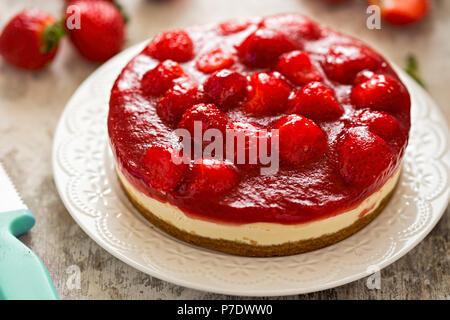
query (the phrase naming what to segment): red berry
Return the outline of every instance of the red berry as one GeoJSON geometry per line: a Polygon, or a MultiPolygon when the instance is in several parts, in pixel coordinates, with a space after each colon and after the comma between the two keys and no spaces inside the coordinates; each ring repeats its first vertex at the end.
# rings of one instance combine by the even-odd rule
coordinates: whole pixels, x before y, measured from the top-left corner
{"type": "Polygon", "coordinates": [[[289,113],[297,113],[302,115],[315,121],[321,121],[334,120],[340,117],[345,112],[335,98],[333,90],[327,87],[320,82],[311,82],[295,93],[289,103],[289,113]]]}
{"type": "Polygon", "coordinates": [[[368,127],[369,131],[379,136],[389,142],[399,136],[400,130],[398,121],[395,117],[388,113],[382,111],[370,110],[363,110],[358,116],[357,123],[368,127]]]}
{"type": "Polygon", "coordinates": [[[298,14],[280,14],[264,18],[260,24],[260,26],[270,29],[278,30],[282,32],[297,43],[302,44],[307,40],[317,40],[321,35],[320,29],[317,24],[313,22],[305,16],[298,14]]]}
{"type": "Polygon", "coordinates": [[[313,121],[302,116],[293,114],[284,117],[280,119],[274,124],[274,128],[279,130],[279,152],[280,158],[290,164],[299,165],[303,164],[320,157],[325,153],[327,146],[327,137],[320,127],[316,125],[313,121]]]}
{"type": "Polygon", "coordinates": [[[358,72],[354,80],[353,84],[356,85],[366,81],[370,79],[375,73],[369,70],[363,70],[363,71],[358,72]]]}
{"type": "Polygon", "coordinates": [[[72,42],[82,56],[87,59],[94,62],[103,62],[115,55],[120,51],[123,45],[125,37],[125,23],[121,13],[116,6],[109,2],[105,1],[95,1],[80,0],[69,3],[73,6],[78,7],[75,13],[68,11],[65,18],[67,31],[72,42]],[[75,27],[71,27],[73,15],[80,13],[79,19],[80,23],[79,28],[75,27]]]}
{"type": "Polygon", "coordinates": [[[174,125],[179,122],[184,112],[192,106],[202,102],[202,96],[196,84],[189,80],[184,80],[186,81],[176,82],[174,86],[166,92],[163,98],[159,102],[156,107],[157,112],[160,117],[169,124],[174,125]]]}
{"type": "Polygon", "coordinates": [[[275,75],[270,73],[262,73],[257,73],[250,76],[250,88],[247,100],[243,107],[249,113],[257,115],[262,115],[275,114],[284,111],[292,88],[283,80],[275,75]]]}
{"type": "Polygon", "coordinates": [[[210,73],[222,69],[229,67],[234,63],[234,59],[232,54],[223,51],[223,50],[219,48],[214,50],[213,50],[204,54],[200,56],[196,63],[197,69],[205,73],[210,73]]]}
{"type": "Polygon", "coordinates": [[[429,0],[388,0],[390,1],[382,0],[384,1],[376,0],[369,0],[368,3],[372,5],[376,5],[380,7],[381,11],[381,15],[383,19],[390,23],[394,25],[403,25],[413,23],[423,19],[428,11],[429,7],[429,0]]]}
{"type": "Polygon", "coordinates": [[[259,164],[260,142],[264,138],[266,141],[266,149],[265,154],[270,148],[270,136],[268,131],[257,125],[248,122],[240,121],[235,121],[228,124],[227,129],[227,146],[231,147],[231,139],[228,135],[232,135],[234,140],[233,143],[234,148],[233,155],[233,159],[229,159],[238,164],[259,164]]]}
{"type": "Polygon", "coordinates": [[[354,80],[358,72],[366,69],[374,71],[378,69],[382,66],[382,58],[372,50],[366,47],[360,45],[346,44],[336,44],[331,47],[326,55],[326,59],[323,63],[324,70],[330,79],[336,81],[347,84],[353,83],[354,80]]]}
{"type": "Polygon", "coordinates": [[[194,54],[194,45],[191,39],[187,33],[183,30],[177,30],[158,34],[144,50],[144,51],[151,56],[156,59],[160,60],[171,59],[178,62],[184,62],[188,61],[192,59],[194,54]]]}
{"type": "Polygon", "coordinates": [[[351,96],[351,100],[356,109],[365,108],[371,108],[379,110],[383,110],[389,112],[403,112],[409,114],[410,104],[410,97],[408,92],[404,86],[398,81],[386,75],[376,74],[364,82],[357,85],[352,89],[351,96]]]}
{"type": "Polygon", "coordinates": [[[195,105],[190,108],[184,113],[178,127],[188,130],[194,137],[194,125],[201,123],[202,127],[202,136],[205,131],[209,129],[215,129],[219,130],[224,133],[225,131],[228,120],[225,114],[220,110],[213,104],[202,104],[204,103],[195,105]]]}
{"type": "Polygon", "coordinates": [[[302,51],[297,50],[284,54],[280,59],[275,69],[285,76],[288,79],[295,84],[299,85],[303,85],[310,82],[315,81],[320,81],[322,78],[316,68],[312,64],[310,59],[308,55],[302,51]]]}
{"type": "Polygon", "coordinates": [[[181,66],[177,63],[171,60],[166,60],[158,64],[155,68],[154,68],[145,73],[142,79],[141,86],[143,91],[145,95],[153,96],[157,96],[165,93],[169,89],[173,86],[175,80],[182,77],[187,77],[181,66]]]}
{"type": "Polygon", "coordinates": [[[209,196],[215,196],[224,194],[234,188],[239,182],[239,176],[235,167],[231,164],[224,161],[213,159],[202,158],[194,162],[187,189],[191,194],[199,194],[209,196]]]}
{"type": "Polygon", "coordinates": [[[250,67],[269,67],[275,65],[280,55],[286,52],[296,49],[295,45],[282,33],[278,31],[270,29],[258,29],[258,30],[249,35],[237,48],[239,57],[243,63],[250,67]]]}
{"type": "Polygon", "coordinates": [[[243,31],[244,30],[248,28],[248,27],[251,23],[250,21],[242,20],[236,20],[232,21],[229,21],[222,23],[219,25],[220,33],[223,35],[228,35],[243,31]]]}
{"type": "Polygon", "coordinates": [[[38,9],[26,9],[15,16],[10,20],[4,28],[0,36],[0,53],[7,62],[19,68],[30,70],[37,70],[42,68],[52,61],[56,54],[58,47],[57,45],[60,35],[53,33],[55,26],[55,19],[50,15],[38,9]]]}
{"type": "Polygon", "coordinates": [[[241,103],[245,98],[247,94],[247,86],[248,82],[246,77],[236,72],[225,69],[217,72],[210,76],[204,83],[204,90],[209,99],[223,109],[231,108],[241,103]]]}
{"type": "Polygon", "coordinates": [[[174,162],[173,159],[180,156],[179,152],[166,145],[153,145],[148,148],[143,159],[143,163],[146,169],[145,181],[154,189],[165,192],[173,189],[179,185],[183,177],[185,165],[181,162],[181,158],[174,162]]]}
{"type": "Polygon", "coordinates": [[[367,130],[360,127],[350,129],[343,138],[338,147],[338,154],[340,166],[340,173],[347,184],[353,184],[359,187],[366,187],[384,178],[391,168],[391,163],[393,159],[393,155],[390,147],[383,139],[367,130]]]}

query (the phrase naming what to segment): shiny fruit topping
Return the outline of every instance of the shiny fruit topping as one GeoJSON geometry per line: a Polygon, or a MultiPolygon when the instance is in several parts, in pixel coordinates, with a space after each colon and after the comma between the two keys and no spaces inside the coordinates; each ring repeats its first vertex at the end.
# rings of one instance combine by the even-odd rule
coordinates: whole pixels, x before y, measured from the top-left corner
{"type": "Polygon", "coordinates": [[[204,83],[204,90],[207,97],[221,108],[226,109],[234,107],[240,104],[245,98],[247,94],[247,89],[248,81],[246,77],[236,72],[225,69],[212,74],[204,83]]]}
{"type": "Polygon", "coordinates": [[[249,35],[237,48],[239,58],[244,64],[250,67],[273,67],[283,53],[294,50],[296,48],[292,41],[280,31],[269,29],[258,29],[258,30],[249,35]]]}
{"type": "Polygon", "coordinates": [[[334,120],[340,117],[345,112],[335,98],[333,90],[327,87],[322,82],[311,82],[295,93],[289,102],[289,113],[295,113],[300,114],[315,121],[321,121],[334,120]]]}
{"type": "Polygon", "coordinates": [[[148,148],[143,158],[143,164],[146,170],[145,179],[151,187],[161,192],[169,191],[178,186],[182,179],[185,166],[181,161],[173,161],[176,157],[180,157],[178,151],[166,145],[153,145],[148,148]]]}
{"type": "Polygon", "coordinates": [[[141,84],[142,90],[145,95],[150,96],[156,96],[164,94],[165,92],[173,86],[175,80],[181,77],[186,77],[186,74],[178,63],[172,60],[165,60],[160,63],[154,68],[145,73],[142,79],[141,84]]]}
{"type": "Polygon", "coordinates": [[[280,113],[285,110],[289,96],[291,92],[291,87],[283,79],[272,73],[268,73],[260,72],[262,73],[257,73],[250,76],[250,87],[247,99],[243,106],[244,110],[249,113],[256,115],[267,115],[280,113]]]}
{"type": "Polygon", "coordinates": [[[400,130],[398,121],[395,117],[388,113],[382,111],[372,110],[363,110],[358,116],[357,123],[368,127],[369,131],[379,136],[383,139],[388,142],[399,136],[400,130]]]}
{"type": "Polygon", "coordinates": [[[228,35],[243,31],[244,30],[248,28],[251,23],[250,21],[242,20],[234,20],[232,21],[228,21],[220,24],[219,27],[220,33],[223,35],[228,35]]]}
{"type": "Polygon", "coordinates": [[[188,192],[192,194],[199,194],[209,196],[215,196],[224,194],[234,188],[239,182],[239,176],[236,169],[232,164],[225,161],[213,159],[202,158],[194,162],[187,187],[188,192]]]}
{"type": "Polygon", "coordinates": [[[357,85],[352,89],[351,96],[351,102],[357,109],[364,108],[370,108],[378,110],[383,110],[389,112],[400,112],[409,113],[410,105],[410,96],[403,84],[397,80],[385,75],[377,74],[374,75],[368,80],[357,85]]]}
{"type": "Polygon", "coordinates": [[[195,83],[189,80],[183,80],[175,83],[175,85],[165,93],[164,97],[160,100],[156,107],[157,112],[160,117],[169,124],[174,125],[179,122],[182,116],[187,109],[194,105],[202,102],[202,95],[195,83]]]}
{"type": "Polygon", "coordinates": [[[317,24],[313,22],[305,16],[297,14],[280,14],[264,18],[260,24],[260,26],[266,28],[280,31],[287,35],[291,39],[297,43],[302,44],[307,40],[316,40],[321,37],[321,33],[319,28],[317,24]]]}
{"type": "Polygon", "coordinates": [[[194,124],[201,124],[202,128],[202,136],[205,131],[209,129],[216,129],[224,133],[225,131],[228,120],[226,115],[213,104],[197,104],[188,109],[183,115],[178,127],[188,130],[191,134],[191,136],[194,136],[194,124]]]}
{"type": "Polygon", "coordinates": [[[378,54],[368,48],[360,45],[346,44],[336,44],[330,48],[323,63],[324,70],[330,79],[339,82],[347,84],[352,84],[358,72],[366,69],[374,71],[381,67],[382,61],[378,54]]]}
{"type": "Polygon", "coordinates": [[[343,138],[338,147],[338,153],[340,168],[340,173],[347,184],[352,184],[361,187],[366,187],[379,180],[383,181],[384,177],[389,171],[393,157],[391,149],[385,141],[377,135],[361,127],[350,129],[343,138]]]}
{"type": "Polygon", "coordinates": [[[280,119],[274,124],[274,128],[279,130],[279,153],[281,160],[285,161],[290,164],[299,165],[303,164],[318,158],[323,155],[327,147],[327,137],[320,127],[316,125],[313,121],[300,115],[293,114],[284,117],[280,119]]]}
{"type": "Polygon", "coordinates": [[[219,48],[214,50],[213,50],[204,54],[200,56],[196,63],[197,69],[205,73],[211,73],[215,71],[230,67],[234,63],[234,59],[232,54],[228,52],[223,51],[223,50],[219,48]]]}
{"type": "Polygon", "coordinates": [[[162,33],[156,36],[143,51],[154,58],[162,61],[163,60],[170,59],[179,62],[184,62],[188,61],[192,59],[194,54],[194,45],[189,35],[183,30],[176,30],[162,33]]]}
{"type": "Polygon", "coordinates": [[[322,78],[316,68],[313,66],[309,57],[305,52],[297,50],[284,54],[280,59],[275,68],[279,72],[285,76],[290,81],[297,85],[303,85],[313,81],[320,81],[322,78]]]}

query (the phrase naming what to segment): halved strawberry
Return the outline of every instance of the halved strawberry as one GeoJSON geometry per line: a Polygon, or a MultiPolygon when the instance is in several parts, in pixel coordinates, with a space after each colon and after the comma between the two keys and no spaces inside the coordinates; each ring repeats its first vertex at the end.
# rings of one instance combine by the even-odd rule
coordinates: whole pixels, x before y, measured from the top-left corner
{"type": "Polygon", "coordinates": [[[179,122],[183,114],[187,109],[196,104],[201,103],[203,99],[202,94],[195,83],[189,80],[183,80],[175,83],[175,85],[165,93],[164,97],[160,100],[156,107],[158,115],[165,121],[172,125],[174,125],[179,122]]]}
{"type": "Polygon", "coordinates": [[[390,147],[384,140],[377,135],[361,127],[357,127],[349,130],[342,139],[337,149],[338,153],[340,168],[340,173],[346,183],[361,187],[366,187],[384,178],[389,171],[394,157],[390,147]]]}
{"type": "Polygon", "coordinates": [[[358,72],[366,69],[374,71],[381,67],[382,59],[379,55],[372,50],[361,45],[347,44],[336,44],[331,47],[326,55],[326,59],[323,63],[324,70],[330,79],[343,83],[348,84],[353,82],[358,72]]]}
{"type": "Polygon", "coordinates": [[[290,164],[299,165],[303,164],[318,158],[323,155],[327,147],[327,137],[320,127],[316,125],[313,121],[306,118],[300,115],[293,114],[281,118],[274,124],[274,128],[279,130],[279,152],[280,158],[290,164]]]}
{"type": "Polygon", "coordinates": [[[156,59],[160,60],[164,60],[169,59],[179,62],[184,62],[188,61],[192,59],[194,54],[194,44],[189,36],[186,31],[182,30],[176,30],[174,31],[170,31],[159,34],[150,42],[144,50],[144,52],[156,59]]]}
{"type": "Polygon", "coordinates": [[[202,136],[205,131],[209,129],[215,129],[219,130],[224,133],[225,131],[228,120],[226,115],[213,104],[197,104],[188,109],[183,115],[178,127],[188,130],[194,137],[194,128],[195,124],[202,126],[202,136]]]}
{"type": "Polygon", "coordinates": [[[408,92],[402,83],[386,75],[377,74],[374,75],[366,81],[357,85],[352,89],[351,96],[351,101],[356,109],[365,108],[369,108],[391,112],[398,112],[409,113],[410,105],[410,97],[408,92]]]}
{"type": "Polygon", "coordinates": [[[278,60],[279,57],[284,53],[296,49],[296,47],[289,38],[279,31],[270,29],[258,29],[258,30],[249,35],[237,48],[239,58],[244,64],[250,67],[267,67],[274,66],[278,60]]]}
{"type": "Polygon", "coordinates": [[[322,78],[316,68],[313,66],[309,57],[305,52],[297,50],[284,54],[280,59],[275,68],[278,71],[295,84],[299,85],[303,85],[310,82],[315,81],[320,81],[322,78]]]}
{"type": "Polygon", "coordinates": [[[209,196],[214,196],[221,195],[231,190],[239,183],[239,175],[234,165],[225,161],[213,159],[202,158],[194,162],[187,187],[188,192],[195,195],[198,194],[209,196]]]}
{"type": "MultiPolygon", "coordinates": [[[[266,147],[266,151],[264,151],[265,156],[270,149],[270,134],[260,126],[244,121],[234,121],[228,123],[226,134],[227,134],[226,147],[229,148],[234,147],[233,152],[233,158],[229,160],[237,164],[248,165],[254,165],[259,163],[260,145],[262,142],[261,140],[265,139],[266,147]],[[234,141],[230,140],[233,136],[234,141]]],[[[226,151],[227,159],[229,156],[231,151],[226,151]]]]}
{"type": "Polygon", "coordinates": [[[157,144],[149,147],[145,153],[142,161],[146,169],[145,180],[151,187],[161,192],[165,192],[173,189],[179,185],[182,179],[185,167],[180,158],[174,162],[173,160],[180,156],[179,151],[178,151],[171,147],[166,145],[157,144]]]}
{"type": "Polygon", "coordinates": [[[429,5],[429,1],[427,0],[368,0],[368,4],[380,6],[381,11],[381,15],[383,19],[390,23],[394,25],[403,25],[412,23],[416,22],[420,20],[425,16],[428,11],[429,5]]]}
{"type": "Polygon", "coordinates": [[[291,92],[291,87],[284,80],[272,73],[268,73],[260,72],[262,73],[257,73],[250,76],[250,87],[247,100],[243,106],[244,110],[251,114],[260,115],[265,115],[276,114],[285,110],[289,96],[291,92]]]}
{"type": "Polygon", "coordinates": [[[205,93],[209,99],[223,109],[231,108],[240,104],[245,98],[247,94],[247,89],[248,81],[246,77],[236,72],[225,69],[215,73],[208,78],[204,84],[204,89],[205,93]]]}
{"type": "Polygon", "coordinates": [[[169,89],[173,86],[175,80],[181,77],[185,77],[186,75],[184,71],[180,65],[176,62],[172,60],[168,59],[160,63],[154,68],[145,73],[141,81],[142,92],[143,91],[145,95],[152,96],[157,96],[165,93],[169,89]]]}
{"type": "Polygon", "coordinates": [[[218,48],[206,53],[199,57],[196,63],[197,69],[205,73],[210,73],[222,69],[230,67],[234,63],[234,59],[232,54],[228,52],[223,51],[222,49],[218,48]]]}
{"type": "Polygon", "coordinates": [[[400,130],[398,121],[395,117],[388,113],[382,111],[372,110],[363,110],[358,116],[357,122],[358,124],[367,126],[369,130],[382,138],[388,142],[399,136],[400,130]]]}
{"type": "Polygon", "coordinates": [[[338,118],[343,114],[344,110],[335,98],[333,90],[327,87],[322,82],[311,82],[295,93],[289,102],[289,113],[297,113],[302,115],[315,121],[321,121],[334,120],[338,118]]]}
{"type": "Polygon", "coordinates": [[[294,40],[298,43],[302,43],[306,40],[316,40],[320,38],[321,34],[320,29],[317,24],[313,22],[305,16],[298,14],[279,14],[264,18],[259,26],[270,29],[278,30],[286,34],[290,39],[294,40]]]}
{"type": "Polygon", "coordinates": [[[231,20],[233,21],[228,21],[220,24],[219,26],[220,32],[222,35],[228,35],[236,33],[242,31],[246,29],[250,26],[251,22],[246,20],[231,20]]]}

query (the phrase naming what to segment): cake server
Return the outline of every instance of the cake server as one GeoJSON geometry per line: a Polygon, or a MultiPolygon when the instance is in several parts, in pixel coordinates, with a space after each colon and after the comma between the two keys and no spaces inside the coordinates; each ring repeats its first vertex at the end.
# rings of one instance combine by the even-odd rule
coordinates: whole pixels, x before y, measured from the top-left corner
{"type": "Polygon", "coordinates": [[[59,298],[46,268],[38,256],[22,243],[17,237],[31,229],[35,222],[33,214],[22,201],[13,184],[0,162],[0,299],[39,299],[46,300],[59,298]]]}

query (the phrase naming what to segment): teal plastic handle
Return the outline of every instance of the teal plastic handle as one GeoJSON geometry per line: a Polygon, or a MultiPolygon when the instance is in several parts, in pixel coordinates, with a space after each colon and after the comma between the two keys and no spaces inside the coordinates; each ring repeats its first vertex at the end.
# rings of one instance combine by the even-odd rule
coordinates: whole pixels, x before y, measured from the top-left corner
{"type": "Polygon", "coordinates": [[[59,299],[55,288],[46,268],[38,256],[20,241],[16,237],[30,230],[35,222],[33,215],[30,210],[20,210],[18,211],[0,213],[0,299],[17,300],[52,300],[59,299]]]}

